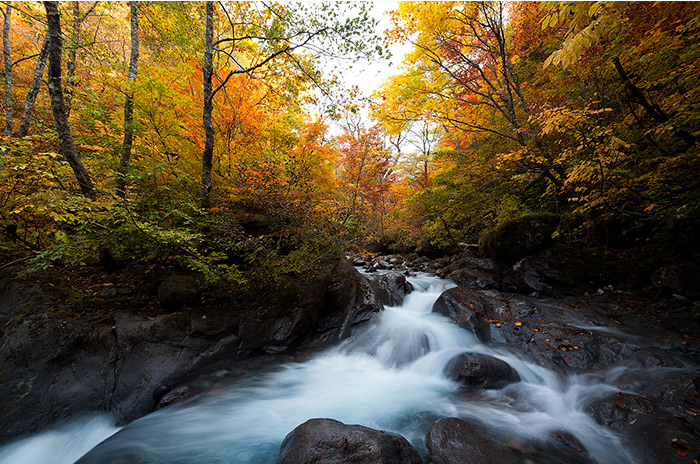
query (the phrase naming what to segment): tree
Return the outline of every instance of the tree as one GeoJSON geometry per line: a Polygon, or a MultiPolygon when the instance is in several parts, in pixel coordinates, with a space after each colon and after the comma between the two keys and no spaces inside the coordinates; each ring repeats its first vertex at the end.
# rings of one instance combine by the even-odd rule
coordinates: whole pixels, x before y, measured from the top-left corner
{"type": "Polygon", "coordinates": [[[9,40],[11,27],[11,21],[12,5],[7,2],[7,7],[3,12],[4,16],[3,39],[3,48],[4,62],[5,78],[4,99],[6,115],[4,135],[8,136],[12,134],[13,126],[12,97],[12,65],[9,40]]]}
{"type": "Polygon", "coordinates": [[[22,138],[28,135],[34,111],[35,102],[41,86],[45,66],[48,58],[49,44],[48,35],[46,35],[43,41],[43,44],[38,56],[36,65],[31,85],[26,97],[23,112],[18,131],[18,137],[22,138]]]}
{"type": "Polygon", "coordinates": [[[528,123],[530,110],[514,65],[512,46],[506,31],[504,7],[503,2],[463,2],[425,3],[403,2],[394,17],[395,27],[393,32],[395,39],[411,42],[416,50],[406,59],[411,67],[407,73],[416,73],[414,88],[420,90],[412,100],[419,101],[426,119],[480,137],[496,136],[504,145],[504,151],[518,152],[517,163],[522,169],[533,172],[550,180],[559,190],[564,185],[550,155],[543,150],[528,123]]]}
{"type": "Polygon", "coordinates": [[[127,81],[128,81],[124,106],[124,136],[116,183],[116,194],[122,197],[125,195],[125,180],[126,170],[131,154],[134,130],[133,107],[134,85],[136,80],[137,74],[139,51],[138,20],[138,2],[134,1],[130,2],[131,44],[131,49],[128,76],[127,81]]]}
{"type": "Polygon", "coordinates": [[[203,67],[203,123],[205,131],[205,144],[202,157],[202,172],[200,185],[201,205],[206,208],[211,206],[212,174],[214,143],[215,133],[211,122],[214,96],[224,88],[233,76],[243,74],[250,76],[283,59],[289,67],[295,68],[313,85],[322,86],[318,74],[314,69],[314,62],[300,57],[295,52],[308,49],[320,55],[332,56],[338,53],[352,54],[353,59],[383,51],[373,31],[374,21],[370,20],[364,5],[358,5],[360,12],[342,19],[340,5],[321,4],[310,9],[302,4],[298,6],[299,10],[292,10],[279,4],[267,5],[260,11],[252,10],[249,4],[237,3],[222,9],[228,28],[219,40],[214,40],[214,4],[207,3],[205,15],[205,45],[203,67]],[[220,76],[214,71],[214,52],[218,53],[228,72],[220,76]],[[218,83],[215,88],[212,82],[215,77],[218,83]],[[246,48],[254,52],[246,54],[246,48]]]}
{"type": "Polygon", "coordinates": [[[48,84],[53,114],[62,149],[61,153],[71,166],[84,197],[95,200],[95,193],[91,178],[84,166],[77,152],[68,121],[68,117],[65,106],[62,88],[61,74],[62,34],[61,30],[60,15],[57,2],[45,1],[44,5],[48,24],[47,34],[49,39],[49,61],[48,84]]]}

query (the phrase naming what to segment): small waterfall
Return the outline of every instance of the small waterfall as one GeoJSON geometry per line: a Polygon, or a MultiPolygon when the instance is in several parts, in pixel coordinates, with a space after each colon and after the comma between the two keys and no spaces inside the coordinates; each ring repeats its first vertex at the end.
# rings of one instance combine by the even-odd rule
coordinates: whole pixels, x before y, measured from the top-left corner
{"type": "Polygon", "coordinates": [[[423,437],[430,423],[440,417],[451,416],[476,419],[499,436],[534,441],[542,440],[552,431],[565,430],[573,434],[599,463],[635,463],[634,459],[615,434],[598,424],[584,412],[585,405],[618,390],[603,382],[601,375],[561,375],[532,363],[504,347],[486,346],[442,316],[431,313],[432,304],[451,283],[428,275],[409,278],[415,289],[400,307],[390,307],[375,316],[375,320],[338,345],[305,362],[286,364],[276,371],[240,378],[225,388],[213,390],[192,401],[150,414],[119,430],[102,417],[78,421],[58,429],[33,436],[0,449],[0,464],[72,463],[81,456],[80,464],[274,463],[284,435],[309,418],[333,418],[349,424],[358,424],[400,433],[419,449],[423,449],[423,437]],[[485,353],[507,362],[520,374],[522,381],[497,391],[463,392],[442,374],[450,358],[464,352],[485,353]]]}

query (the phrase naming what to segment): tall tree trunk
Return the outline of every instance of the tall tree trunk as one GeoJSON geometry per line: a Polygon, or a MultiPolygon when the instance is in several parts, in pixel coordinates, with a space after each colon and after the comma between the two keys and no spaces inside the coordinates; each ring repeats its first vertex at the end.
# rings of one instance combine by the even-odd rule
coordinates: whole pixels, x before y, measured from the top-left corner
{"type": "Polygon", "coordinates": [[[132,0],[131,5],[131,49],[127,88],[124,109],[124,136],[122,149],[116,182],[116,192],[118,196],[125,197],[125,178],[127,165],[130,159],[133,141],[133,96],[134,92],[133,88],[137,75],[137,71],[139,52],[138,23],[138,2],[132,0]]]}
{"type": "Polygon", "coordinates": [[[75,75],[77,56],[77,50],[79,45],[82,20],[80,13],[80,2],[74,0],[73,5],[73,31],[71,41],[71,47],[68,52],[68,60],[66,65],[65,100],[66,114],[69,119],[72,107],[73,93],[76,84],[75,79],[75,75]]]}
{"type": "Polygon", "coordinates": [[[5,89],[4,98],[6,117],[4,133],[5,136],[9,136],[12,134],[13,126],[12,101],[12,64],[11,60],[9,39],[11,23],[11,18],[12,6],[8,2],[4,17],[3,40],[4,68],[5,68],[5,89]]]}
{"type": "Polygon", "coordinates": [[[48,28],[47,33],[49,40],[49,57],[48,84],[52,110],[62,149],[62,155],[68,162],[73,170],[80,187],[82,193],[85,197],[95,200],[94,188],[90,176],[82,163],[76,149],[68,122],[61,82],[61,56],[63,48],[61,30],[60,15],[57,2],[45,1],[44,5],[46,12],[48,28]]]}
{"type": "Polygon", "coordinates": [[[19,126],[18,137],[22,138],[28,135],[34,109],[36,98],[39,92],[48,56],[49,44],[48,33],[45,38],[39,55],[30,89],[27,94],[25,102],[23,114],[19,126]]]}
{"type": "Polygon", "coordinates": [[[213,101],[212,76],[213,76],[213,22],[214,2],[206,2],[205,48],[203,68],[203,123],[205,131],[205,146],[202,158],[202,171],[200,189],[201,204],[202,208],[207,208],[211,207],[212,174],[212,165],[215,133],[212,123],[213,101]]]}

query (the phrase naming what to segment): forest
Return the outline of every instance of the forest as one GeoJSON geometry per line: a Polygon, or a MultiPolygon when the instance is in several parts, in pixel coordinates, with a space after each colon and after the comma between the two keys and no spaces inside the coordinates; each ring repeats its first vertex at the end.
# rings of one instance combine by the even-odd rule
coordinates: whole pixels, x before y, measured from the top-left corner
{"type": "Polygon", "coordinates": [[[525,2],[517,3],[403,2],[391,13],[392,27],[379,36],[365,4],[276,5],[263,3],[60,2],[56,4],[9,2],[4,7],[4,132],[0,194],[1,252],[7,262],[23,259],[27,272],[82,263],[103,249],[120,262],[139,261],[191,269],[212,285],[245,281],[244,273],[257,267],[287,271],[355,247],[371,251],[398,251],[434,257],[456,251],[460,243],[476,243],[488,230],[523,216],[544,213],[558,216],[558,240],[624,249],[642,247],[681,251],[697,250],[698,189],[698,4],[694,2],[525,2]],[[361,95],[328,64],[337,56],[361,66],[368,60],[385,60],[389,43],[407,43],[413,48],[399,68],[373,95],[361,95]]]}
{"type": "Polygon", "coordinates": [[[551,2],[209,2],[3,1],[4,121],[0,159],[0,464],[221,463],[257,464],[352,463],[643,464],[700,462],[700,17],[700,2],[555,1],[551,2]]]}

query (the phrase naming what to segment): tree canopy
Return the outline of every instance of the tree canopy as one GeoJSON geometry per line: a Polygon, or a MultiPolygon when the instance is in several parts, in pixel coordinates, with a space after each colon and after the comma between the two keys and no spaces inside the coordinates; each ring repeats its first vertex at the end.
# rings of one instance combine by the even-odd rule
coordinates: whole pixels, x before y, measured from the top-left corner
{"type": "Polygon", "coordinates": [[[459,243],[476,241],[482,232],[526,213],[554,213],[562,219],[557,233],[564,240],[619,246],[659,243],[694,244],[700,210],[700,96],[697,89],[700,51],[700,6],[693,2],[402,2],[391,14],[392,27],[381,36],[374,32],[376,24],[365,3],[163,2],[3,2],[3,26],[5,127],[0,160],[0,252],[26,260],[29,271],[58,264],[80,264],[105,245],[123,260],[147,260],[190,268],[212,284],[245,280],[241,271],[252,266],[283,272],[305,266],[355,245],[419,252],[456,249],[459,243]],[[396,73],[368,98],[370,120],[363,120],[356,109],[363,104],[356,90],[328,63],[382,58],[392,42],[412,47],[396,73]]]}

